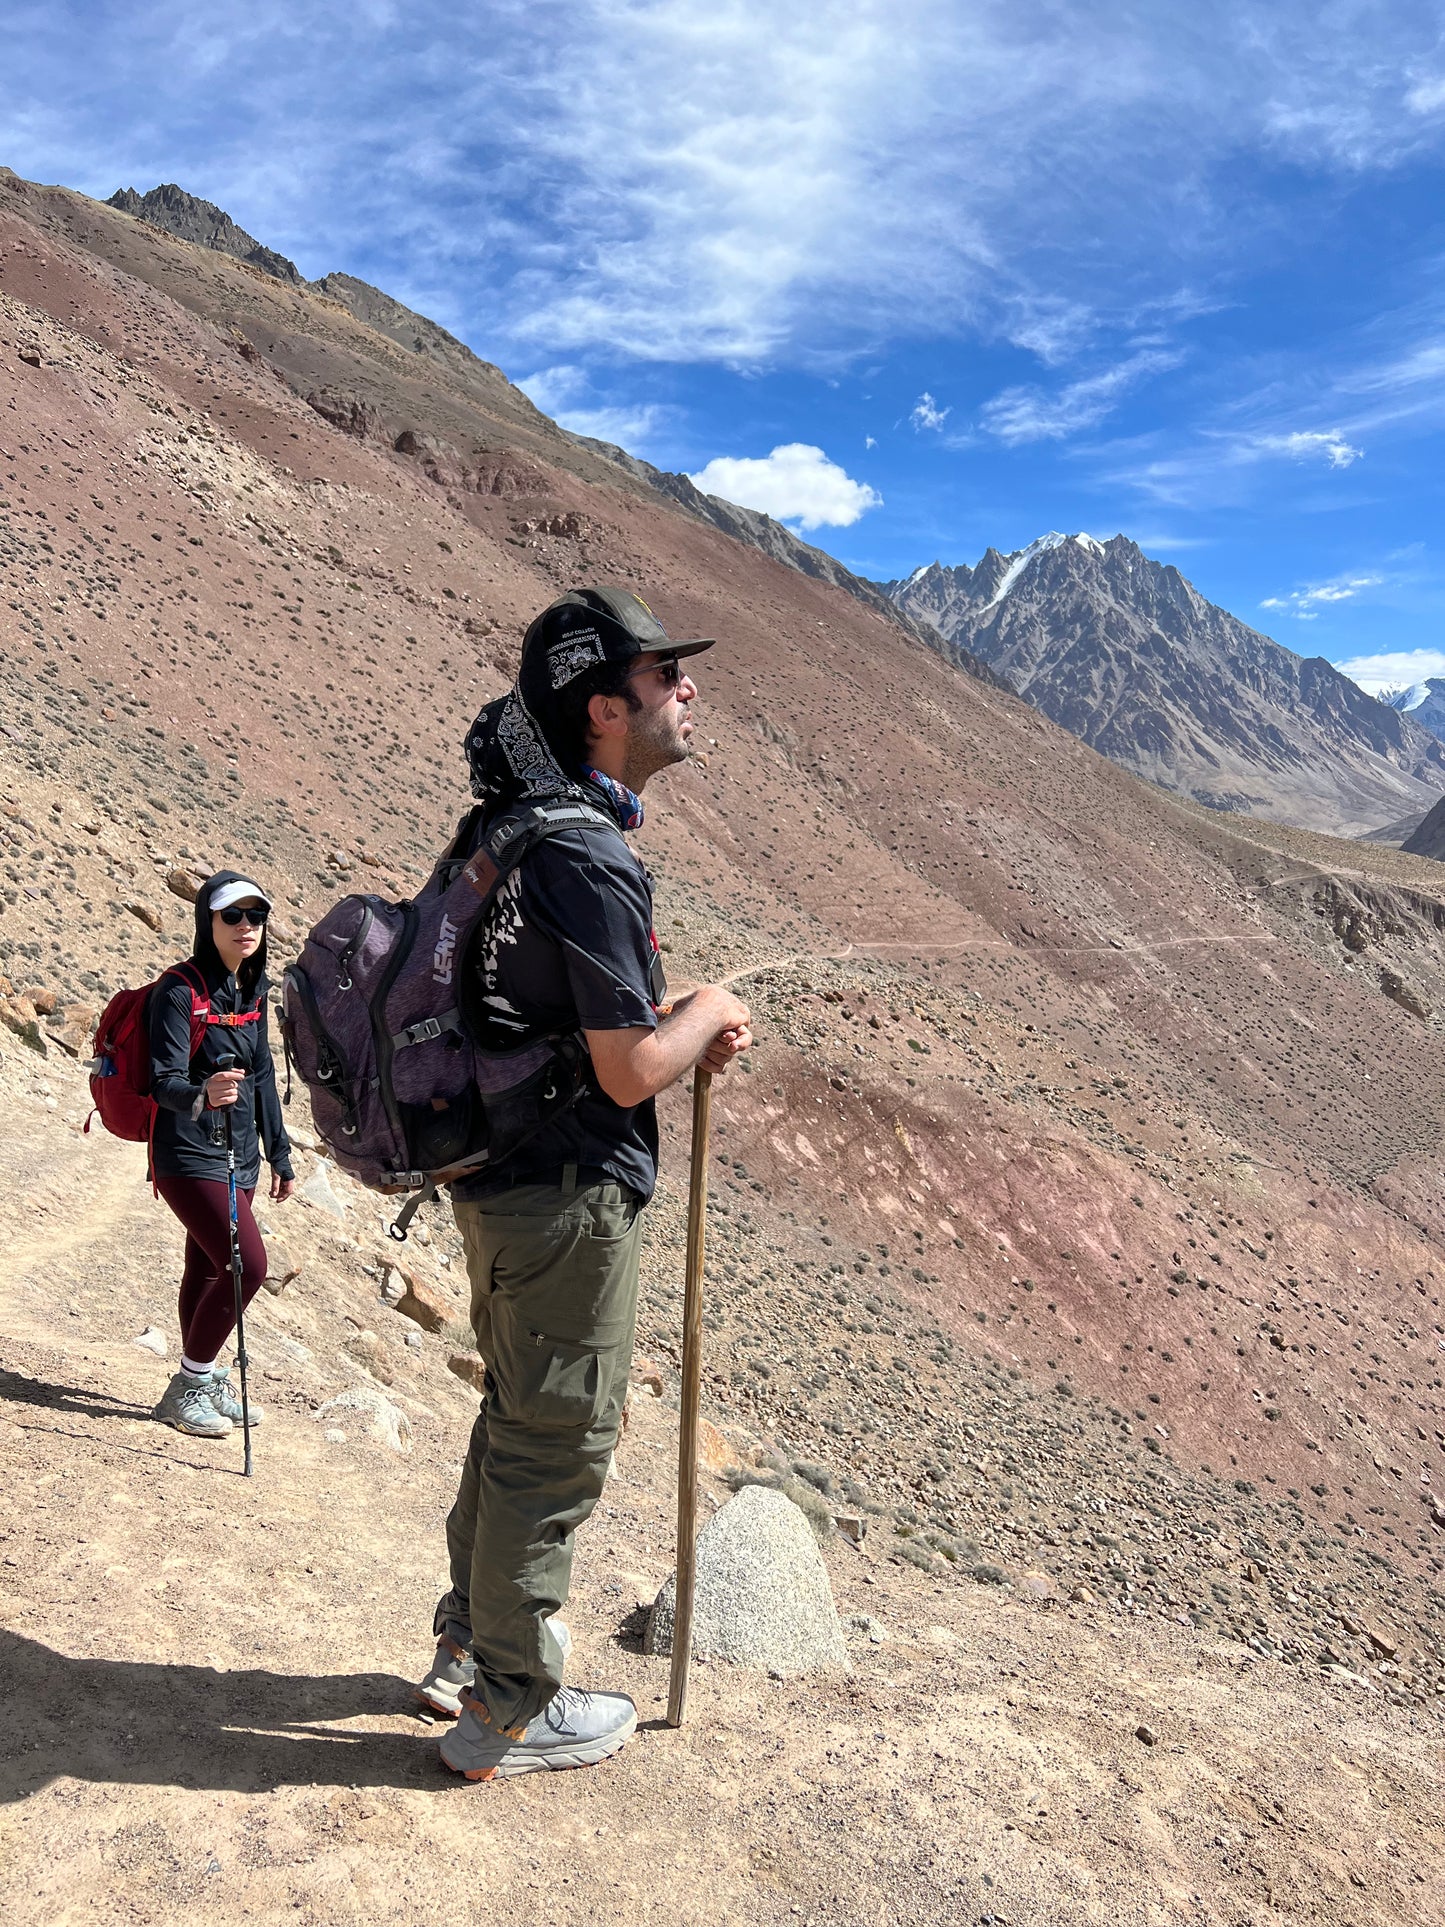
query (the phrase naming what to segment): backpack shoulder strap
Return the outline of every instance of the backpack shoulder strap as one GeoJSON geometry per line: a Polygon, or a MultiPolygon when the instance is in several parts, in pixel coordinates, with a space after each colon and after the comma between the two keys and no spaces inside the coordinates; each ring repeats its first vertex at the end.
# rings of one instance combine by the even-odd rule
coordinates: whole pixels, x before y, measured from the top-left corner
{"type": "Polygon", "coordinates": [[[493,820],[482,837],[482,844],[503,876],[548,837],[573,829],[602,829],[622,839],[622,830],[611,813],[580,800],[533,806],[504,813],[493,820]]]}
{"type": "Polygon", "coordinates": [[[158,980],[158,984],[168,977],[175,977],[186,983],[191,993],[190,1028],[190,1056],[193,1060],[199,1049],[210,1018],[210,999],[203,975],[192,958],[167,967],[158,980]]]}

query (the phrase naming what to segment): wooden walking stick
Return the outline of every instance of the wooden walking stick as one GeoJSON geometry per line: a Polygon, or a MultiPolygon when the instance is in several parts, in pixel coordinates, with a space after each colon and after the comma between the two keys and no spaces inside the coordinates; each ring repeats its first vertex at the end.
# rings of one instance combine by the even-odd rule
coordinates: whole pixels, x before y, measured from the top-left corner
{"type": "Polygon", "coordinates": [[[686,1257],[679,1452],[675,1603],[667,1723],[678,1728],[684,1720],[690,1661],[695,1584],[695,1546],[697,1499],[697,1452],[700,1388],[705,1220],[712,1074],[698,1067],[694,1074],[690,1181],[686,1257]]]}

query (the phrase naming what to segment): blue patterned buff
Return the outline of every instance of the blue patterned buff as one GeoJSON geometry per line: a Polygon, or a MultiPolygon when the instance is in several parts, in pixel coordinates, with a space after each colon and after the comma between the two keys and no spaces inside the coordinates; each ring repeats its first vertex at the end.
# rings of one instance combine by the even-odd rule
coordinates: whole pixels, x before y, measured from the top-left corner
{"type": "Polygon", "coordinates": [[[644,807],[641,799],[624,784],[591,766],[583,766],[584,778],[598,787],[611,799],[625,831],[635,831],[642,826],[644,819],[644,807]]]}

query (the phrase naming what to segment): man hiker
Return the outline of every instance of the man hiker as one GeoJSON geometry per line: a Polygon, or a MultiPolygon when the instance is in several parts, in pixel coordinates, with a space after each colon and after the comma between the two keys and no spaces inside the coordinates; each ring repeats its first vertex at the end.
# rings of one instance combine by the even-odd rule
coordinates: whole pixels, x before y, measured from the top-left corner
{"type": "Polygon", "coordinates": [[[441,1744],[444,1764],[476,1781],[598,1762],[619,1750],[636,1728],[632,1699],[563,1685],[570,1635],[557,1613],[568,1597],[574,1534],[596,1506],[619,1429],[634,1336],[642,1210],[654,1191],[659,1147],[654,1097],[700,1065],[717,1075],[752,1043],[747,1006],[720,985],[699,989],[666,1009],[648,874],[622,837],[643,823],[640,794],[651,775],[688,757],[694,684],[680,662],[713,646],[712,640],[672,641],[642,599],[615,587],[573,590],[542,612],[527,630],[516,687],[481,711],[467,741],[472,787],[488,819],[523,805],[585,801],[601,819],[548,836],[511,872],[469,950],[461,994],[478,1047],[499,1052],[546,1034],[582,1033],[590,1062],[580,1100],[552,1118],[500,1165],[453,1185],[453,1211],[466,1248],[473,1327],[486,1368],[485,1391],[447,1528],[451,1586],[436,1608],[437,1655],[418,1696],[458,1722],[441,1744]]]}

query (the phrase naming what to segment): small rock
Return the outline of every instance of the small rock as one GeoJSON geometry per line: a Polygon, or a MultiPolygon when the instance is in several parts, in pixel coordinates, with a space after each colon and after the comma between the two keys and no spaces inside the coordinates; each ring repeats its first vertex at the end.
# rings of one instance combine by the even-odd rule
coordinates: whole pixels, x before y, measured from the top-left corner
{"type": "Polygon", "coordinates": [[[393,1366],[376,1334],[368,1331],[359,1331],[345,1341],[343,1348],[347,1354],[384,1385],[392,1385],[395,1375],[393,1366]]]}
{"type": "Polygon", "coordinates": [[[1042,1604],[1050,1604],[1058,1599],[1058,1590],[1052,1578],[1046,1573],[1036,1571],[1025,1574],[1018,1584],[1018,1590],[1021,1596],[1042,1604]]]}
{"type": "Polygon", "coordinates": [[[33,1006],[24,998],[12,998],[0,1002],[0,1020],[29,1048],[43,1058],[49,1057],[49,1050],[33,1006]]]}
{"type": "Polygon", "coordinates": [[[194,903],[198,895],[198,883],[185,871],[178,868],[170,869],[165,878],[166,887],[178,897],[188,902],[194,903]]]}
{"type": "Polygon", "coordinates": [[[37,1014],[43,1016],[53,1016],[58,1006],[58,997],[54,991],[44,988],[33,988],[26,993],[27,999],[37,1014]]]}
{"type": "Polygon", "coordinates": [[[366,1421],[370,1437],[402,1455],[412,1450],[412,1427],[405,1413],[381,1393],[366,1387],[354,1387],[338,1395],[316,1409],[313,1417],[320,1422],[356,1413],[366,1421]]]}
{"type": "Polygon", "coordinates": [[[739,1454],[718,1428],[704,1418],[698,1418],[698,1462],[701,1468],[712,1473],[719,1473],[739,1463],[739,1454]]]}
{"type": "Polygon", "coordinates": [[[866,1535],[867,1523],[865,1515],[854,1513],[835,1513],[834,1518],[834,1525],[841,1535],[855,1545],[861,1545],[866,1535]]]}
{"type": "Polygon", "coordinates": [[[890,1636],[882,1622],[872,1615],[864,1614],[856,1614],[849,1617],[848,1627],[866,1636],[871,1644],[880,1645],[887,1642],[890,1636]]]}
{"type": "Polygon", "coordinates": [[[143,902],[137,900],[126,903],[124,907],[152,930],[158,933],[163,929],[162,920],[158,912],[143,902]]]}
{"type": "Polygon", "coordinates": [[[1145,1745],[1151,1747],[1155,1746],[1158,1742],[1158,1735],[1156,1730],[1147,1723],[1140,1723],[1135,1730],[1135,1737],[1145,1745]]]}
{"type": "Polygon", "coordinates": [[[409,1350],[418,1351],[422,1348],[422,1336],[420,1330],[412,1330],[405,1334],[404,1343],[409,1350]]]}
{"type": "Polygon", "coordinates": [[[161,1358],[168,1356],[168,1342],[165,1334],[153,1326],[148,1326],[134,1338],[133,1343],[161,1358]]]}
{"type": "Polygon", "coordinates": [[[393,1308],[397,1305],[405,1294],[407,1287],[404,1276],[395,1265],[388,1265],[383,1271],[379,1292],[382,1302],[393,1308]]]}
{"type": "Polygon", "coordinates": [[[484,1392],[486,1368],[484,1361],[476,1353],[460,1353],[449,1356],[447,1361],[448,1369],[461,1380],[471,1386],[480,1394],[484,1392]]]}
{"type": "MultiPolygon", "coordinates": [[[[697,1538],[697,1583],[693,1628],[693,1652],[764,1670],[775,1667],[787,1675],[848,1669],[847,1650],[825,1567],[808,1521],[782,1492],[759,1486],[745,1486],[707,1522],[697,1538]]],[[[645,1639],[645,1652],[662,1655],[671,1651],[676,1575],[663,1586],[652,1609],[645,1639]]]]}
{"type": "Polygon", "coordinates": [[[46,1036],[72,1057],[91,1056],[97,1013],[87,1006],[69,1006],[44,1026],[46,1036]]]}
{"type": "Polygon", "coordinates": [[[396,1302],[393,1308],[400,1315],[408,1318],[428,1332],[435,1333],[441,1331],[452,1315],[450,1308],[431,1287],[411,1274],[401,1273],[405,1287],[403,1294],[396,1302]]]}
{"type": "Polygon", "coordinates": [[[300,1128],[288,1127],[288,1135],[292,1145],[305,1151],[314,1153],[318,1147],[318,1141],[312,1134],[300,1128]]]}
{"type": "Polygon", "coordinates": [[[280,1295],[284,1288],[301,1275],[302,1268],[283,1246],[272,1242],[267,1245],[268,1273],[263,1282],[266,1289],[271,1295],[280,1295]]]}
{"type": "Polygon", "coordinates": [[[345,1221],[349,1209],[334,1191],[329,1180],[328,1172],[332,1168],[328,1160],[323,1159],[307,1181],[299,1187],[297,1195],[314,1207],[325,1212],[339,1221],[345,1221]]]}
{"type": "Polygon", "coordinates": [[[348,1435],[339,1428],[332,1427],[325,1430],[324,1437],[328,1442],[345,1444],[348,1435]]]}

